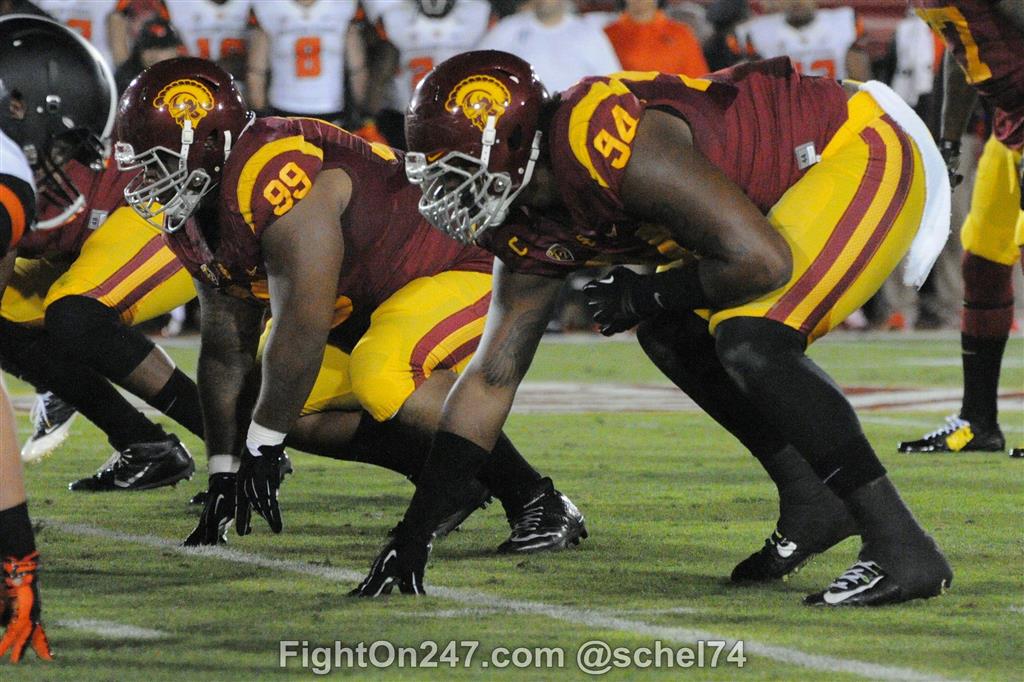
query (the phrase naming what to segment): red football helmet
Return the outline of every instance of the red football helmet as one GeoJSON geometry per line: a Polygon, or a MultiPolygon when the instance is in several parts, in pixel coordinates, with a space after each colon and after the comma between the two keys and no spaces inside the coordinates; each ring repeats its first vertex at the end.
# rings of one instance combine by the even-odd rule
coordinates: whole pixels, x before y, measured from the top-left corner
{"type": "Polygon", "coordinates": [[[204,195],[216,187],[232,146],[254,117],[230,75],[211,61],[191,57],[180,57],[160,62],[146,69],[132,81],[122,96],[117,108],[115,158],[121,170],[143,169],[125,188],[125,200],[147,221],[162,223],[164,231],[174,232],[183,226],[204,195]]]}
{"type": "Polygon", "coordinates": [[[514,55],[498,51],[475,51],[459,54],[438,65],[417,86],[406,117],[405,128],[410,153],[405,157],[408,180],[422,188],[419,211],[433,225],[463,243],[473,242],[487,229],[503,223],[512,202],[529,181],[540,152],[540,115],[547,93],[530,65],[514,55]]]}

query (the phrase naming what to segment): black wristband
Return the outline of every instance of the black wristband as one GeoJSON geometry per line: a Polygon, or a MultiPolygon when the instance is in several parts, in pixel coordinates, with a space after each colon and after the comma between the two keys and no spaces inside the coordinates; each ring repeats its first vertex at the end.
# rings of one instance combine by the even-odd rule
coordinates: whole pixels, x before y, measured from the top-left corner
{"type": "Polygon", "coordinates": [[[649,291],[648,297],[661,309],[677,311],[691,310],[709,306],[700,281],[698,262],[685,266],[676,268],[648,277],[642,286],[649,291]]]}

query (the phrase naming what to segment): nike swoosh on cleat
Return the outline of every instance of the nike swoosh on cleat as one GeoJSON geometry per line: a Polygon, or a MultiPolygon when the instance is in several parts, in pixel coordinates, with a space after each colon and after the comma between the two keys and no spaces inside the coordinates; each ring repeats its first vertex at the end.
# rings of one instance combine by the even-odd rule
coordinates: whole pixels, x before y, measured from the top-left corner
{"type": "Polygon", "coordinates": [[[138,473],[131,475],[126,481],[122,481],[115,478],[114,483],[117,487],[125,488],[129,487],[143,476],[144,476],[152,465],[147,463],[138,473]]]}
{"type": "Polygon", "coordinates": [[[873,587],[886,576],[880,575],[872,579],[869,583],[855,587],[855,588],[841,592],[835,593],[828,591],[824,593],[823,598],[826,603],[831,605],[835,605],[840,603],[851,597],[861,593],[873,587]]]}
{"type": "Polygon", "coordinates": [[[789,558],[797,549],[797,544],[790,541],[788,542],[775,544],[778,555],[782,558],[789,558]]]}

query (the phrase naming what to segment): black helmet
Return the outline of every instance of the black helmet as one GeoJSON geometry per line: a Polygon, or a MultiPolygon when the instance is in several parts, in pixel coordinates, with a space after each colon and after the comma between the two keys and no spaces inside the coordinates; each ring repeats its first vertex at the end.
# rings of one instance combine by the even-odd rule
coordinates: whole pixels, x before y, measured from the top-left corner
{"type": "Polygon", "coordinates": [[[97,50],[76,33],[53,20],[33,15],[14,14],[0,17],[0,129],[20,146],[37,176],[38,191],[51,201],[66,208],[60,214],[35,226],[43,229],[61,224],[82,207],[85,199],[60,169],[71,158],[88,165],[102,161],[106,140],[112,128],[116,104],[116,94],[112,74],[97,50]]]}

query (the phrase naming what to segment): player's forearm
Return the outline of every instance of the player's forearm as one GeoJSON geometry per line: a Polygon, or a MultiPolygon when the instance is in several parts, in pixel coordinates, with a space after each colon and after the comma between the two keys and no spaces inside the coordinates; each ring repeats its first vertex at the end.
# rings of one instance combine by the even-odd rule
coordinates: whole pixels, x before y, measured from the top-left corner
{"type": "Polygon", "coordinates": [[[252,392],[258,377],[253,356],[241,353],[228,354],[204,348],[201,352],[198,367],[198,385],[204,421],[204,439],[208,455],[226,454],[235,455],[240,452],[242,439],[251,414],[252,392]]]}
{"type": "Polygon", "coordinates": [[[966,75],[952,56],[951,52],[947,50],[944,60],[944,75],[943,79],[944,87],[940,139],[958,142],[965,132],[977,99],[977,94],[967,81],[966,75]]]}
{"type": "Polygon", "coordinates": [[[329,329],[329,320],[308,320],[301,322],[286,317],[282,319],[275,319],[263,353],[262,362],[262,379],[260,393],[253,415],[253,421],[262,426],[286,434],[299,416],[313,386],[321,365],[329,329]]]}
{"type": "Polygon", "coordinates": [[[245,428],[250,417],[255,384],[258,379],[255,363],[262,311],[257,307],[244,301],[233,299],[197,282],[201,306],[201,344],[197,375],[197,379],[204,422],[204,438],[209,455],[238,454],[245,428]]]}

